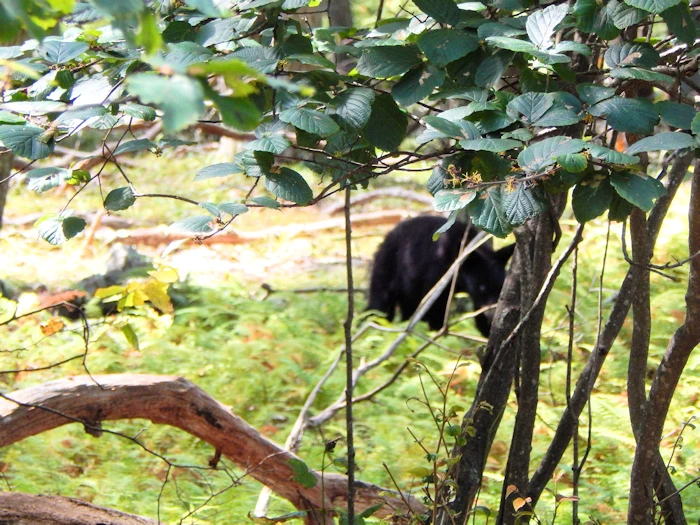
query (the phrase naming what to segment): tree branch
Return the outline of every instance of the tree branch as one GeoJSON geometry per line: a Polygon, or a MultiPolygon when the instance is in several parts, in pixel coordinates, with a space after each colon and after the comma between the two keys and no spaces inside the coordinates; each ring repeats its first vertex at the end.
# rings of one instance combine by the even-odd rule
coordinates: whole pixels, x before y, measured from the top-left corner
{"type": "MultiPolygon", "coordinates": [[[[314,488],[306,488],[294,480],[295,475],[289,463],[295,456],[261,435],[252,427],[191,382],[176,376],[125,375],[95,376],[96,383],[86,375],[55,381],[6,395],[0,402],[0,448],[43,432],[76,421],[84,422],[89,431],[99,421],[139,418],[177,427],[209,443],[255,479],[268,486],[299,509],[312,511],[308,523],[327,523],[315,517],[321,509],[345,508],[347,476],[325,473],[313,472],[319,482],[314,488]]],[[[410,496],[384,496],[385,489],[364,482],[356,482],[356,507],[359,512],[379,503],[383,507],[374,515],[382,517],[396,513],[423,512],[426,507],[410,496]],[[403,498],[411,503],[411,509],[406,508],[403,498]]]]}

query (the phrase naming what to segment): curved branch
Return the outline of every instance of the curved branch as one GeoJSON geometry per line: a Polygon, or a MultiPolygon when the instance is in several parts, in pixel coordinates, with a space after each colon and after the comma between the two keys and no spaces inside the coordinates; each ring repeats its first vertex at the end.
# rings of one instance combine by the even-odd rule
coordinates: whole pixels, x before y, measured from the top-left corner
{"type": "Polygon", "coordinates": [[[26,494],[14,492],[0,493],[0,523],[31,523],[35,525],[92,525],[96,523],[107,523],[115,525],[155,525],[156,521],[110,509],[101,508],[77,499],[55,496],[26,494]]]}
{"type": "MultiPolygon", "coordinates": [[[[29,437],[72,422],[84,422],[88,431],[98,429],[97,421],[140,418],[179,428],[209,443],[241,468],[249,475],[272,489],[275,493],[291,502],[297,508],[307,510],[345,508],[347,477],[337,474],[314,472],[319,482],[312,488],[306,488],[293,479],[295,475],[288,461],[297,457],[264,437],[224,405],[215,400],[194,384],[182,378],[166,376],[124,374],[120,375],[95,376],[95,381],[86,376],[63,379],[4,395],[0,402],[0,447],[9,445],[29,437]]],[[[389,515],[424,511],[424,506],[412,497],[389,491],[396,496],[386,496],[387,490],[369,483],[356,482],[356,508],[360,512],[374,505],[382,505],[376,516],[384,517],[389,515]]],[[[322,519],[310,523],[326,523],[322,519]]]]}

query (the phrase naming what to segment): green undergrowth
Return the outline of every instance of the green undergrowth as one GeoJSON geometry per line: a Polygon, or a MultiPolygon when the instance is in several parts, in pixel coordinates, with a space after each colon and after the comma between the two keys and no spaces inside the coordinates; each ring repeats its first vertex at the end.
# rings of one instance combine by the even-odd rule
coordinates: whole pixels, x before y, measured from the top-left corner
{"type": "MultiPolygon", "coordinates": [[[[343,265],[320,271],[276,273],[268,280],[275,292],[265,296],[258,283],[231,276],[217,286],[199,284],[196,278],[179,288],[188,303],[172,316],[159,316],[151,309],[93,324],[86,366],[92,374],[125,373],[171,374],[188,378],[277,443],[283,444],[307,395],[332,362],[343,340],[342,325],[346,310],[346,295],[339,292],[298,293],[292,290],[313,286],[343,287],[343,265]],[[121,328],[126,322],[134,329],[139,341],[138,350],[127,341],[121,328]]],[[[225,460],[218,465],[226,470],[212,471],[207,465],[214,452],[212,447],[182,432],[143,421],[104,422],[104,428],[132,437],[178,466],[169,470],[167,464],[126,438],[107,433],[96,439],[74,424],[33,437],[0,451],[0,470],[3,489],[79,497],[97,504],[176,523],[243,523],[253,509],[261,486],[225,460]]],[[[438,438],[423,401],[426,394],[434,405],[442,402],[438,391],[421,367],[410,366],[404,375],[372,400],[356,406],[357,478],[395,489],[391,475],[403,489],[420,495],[422,485],[417,468],[430,466],[410,432],[431,451],[438,438]]],[[[591,408],[592,441],[579,492],[580,517],[609,524],[625,521],[630,467],[634,450],[625,391],[631,324],[628,318],[595,387],[591,408]]],[[[542,458],[566,405],[567,307],[570,303],[571,263],[567,263],[550,299],[543,329],[540,405],[533,444],[533,465],[542,458]]],[[[51,316],[44,314],[1,328],[0,371],[45,366],[81,353],[84,347],[78,323],[48,338],[40,328],[51,316]]],[[[577,377],[593,347],[598,325],[598,291],[607,225],[589,224],[579,250],[575,342],[573,349],[573,378],[577,377]]],[[[700,394],[700,356],[694,354],[673,402],[661,446],[665,459],[672,455],[673,479],[679,487],[695,479],[700,461],[699,433],[689,426],[678,440],[684,423],[697,415],[697,399],[700,394]]],[[[478,344],[453,336],[426,350],[417,359],[443,383],[456,368],[446,403],[468,408],[478,379],[478,344]]],[[[673,331],[683,321],[686,274],[682,269],[669,271],[679,282],[652,274],[652,337],[649,361],[657,364],[673,331]]],[[[517,403],[513,395],[487,464],[479,505],[496,509],[517,403]]],[[[340,412],[321,428],[307,430],[299,455],[311,468],[342,472],[324,453],[324,442],[344,436],[344,420],[340,412]]],[[[612,225],[601,303],[604,320],[615,300],[617,290],[627,268],[620,249],[620,224],[612,225]]],[[[2,393],[85,372],[80,359],[45,371],[0,374],[2,393]]],[[[659,240],[658,264],[688,256],[684,238],[684,194],[659,240]]],[[[569,451],[537,508],[541,521],[552,522],[556,494],[571,496],[572,469],[569,451]]],[[[386,381],[400,361],[421,345],[420,338],[410,338],[392,359],[368,373],[357,386],[359,395],[386,381]]],[[[358,362],[380,355],[397,335],[370,330],[353,348],[358,362]]],[[[320,393],[311,414],[334,402],[343,391],[344,371],[341,365],[320,393]]],[[[690,522],[700,518],[700,490],[692,485],[682,493],[690,522]]],[[[314,242],[334,242],[332,250],[325,245],[318,251],[342,253],[342,235],[332,234],[314,242]]],[[[559,254],[568,243],[575,225],[565,216],[559,254]]],[[[292,510],[287,502],[273,498],[269,516],[292,510]]],[[[570,520],[571,502],[561,499],[556,520],[570,520]]],[[[372,255],[378,239],[368,243],[358,241],[359,254],[366,259],[372,255]]],[[[580,423],[580,443],[585,444],[590,422],[585,412],[580,423]]],[[[356,273],[360,288],[366,286],[366,267],[361,264],[356,273]]],[[[458,330],[477,336],[471,321],[464,321],[458,330]]],[[[333,456],[342,458],[346,444],[340,439],[333,456]]],[[[365,305],[364,295],[357,293],[359,312],[365,305]]],[[[355,328],[363,322],[358,313],[355,328]]]]}

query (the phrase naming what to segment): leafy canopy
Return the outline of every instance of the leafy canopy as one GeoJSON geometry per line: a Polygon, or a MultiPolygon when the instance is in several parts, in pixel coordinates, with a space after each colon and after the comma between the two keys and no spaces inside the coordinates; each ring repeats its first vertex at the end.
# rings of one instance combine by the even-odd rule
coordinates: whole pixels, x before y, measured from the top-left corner
{"type": "MultiPolygon", "coordinates": [[[[573,206],[578,221],[591,220],[614,207],[611,218],[622,221],[635,205],[647,211],[664,188],[640,166],[640,153],[699,147],[700,120],[683,78],[692,74],[697,24],[684,0],[556,1],[544,6],[528,0],[489,0],[461,3],[450,0],[412,0],[412,13],[380,21],[373,28],[311,27],[294,14],[317,5],[316,0],[252,0],[119,1],[28,0],[0,4],[0,68],[5,81],[0,110],[0,143],[19,156],[38,162],[55,154],[56,145],[80,133],[102,133],[102,141],[117,140],[116,147],[102,152],[104,163],[135,152],[158,152],[183,142],[170,139],[155,141],[136,136],[135,125],[160,120],[166,137],[184,133],[203,119],[217,119],[221,125],[255,135],[232,162],[205,167],[193,179],[244,175],[262,181],[244,202],[200,203],[191,216],[173,227],[199,236],[216,232],[251,206],[276,207],[311,204],[345,185],[364,185],[372,178],[421,162],[435,163],[428,185],[439,210],[468,210],[477,225],[500,237],[547,208],[547,193],[573,188],[573,206]],[[286,159],[303,156],[306,168],[322,177],[323,189],[313,191],[309,171],[286,159]]],[[[100,167],[88,169],[30,167],[26,174],[32,190],[45,191],[65,182],[81,187],[101,180],[100,167]]],[[[57,244],[80,233],[86,223],[64,211],[40,223],[40,235],[57,244]]],[[[124,183],[105,188],[105,208],[115,211],[127,209],[141,196],[122,170],[124,183]]]]}

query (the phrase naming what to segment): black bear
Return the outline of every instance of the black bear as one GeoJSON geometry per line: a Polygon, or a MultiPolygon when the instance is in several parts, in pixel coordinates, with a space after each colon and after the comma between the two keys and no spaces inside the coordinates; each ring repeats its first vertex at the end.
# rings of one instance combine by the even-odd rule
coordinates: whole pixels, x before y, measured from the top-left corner
{"type": "MultiPolygon", "coordinates": [[[[446,223],[446,218],[431,216],[421,216],[401,222],[388,234],[376,253],[371,275],[369,304],[368,309],[384,312],[388,320],[392,321],[398,304],[403,321],[410,318],[427,292],[433,287],[449,268],[458,256],[461,242],[467,225],[457,222],[436,241],[432,241],[433,234],[446,223]]],[[[465,292],[469,294],[476,309],[497,302],[505,279],[505,267],[515,248],[513,244],[496,251],[484,244],[466,258],[459,271],[455,292],[465,292]]],[[[449,293],[446,289],[423,317],[433,331],[442,328],[449,293]]],[[[484,313],[475,318],[476,326],[485,337],[489,334],[491,321],[484,313]]],[[[478,231],[472,226],[468,236],[470,240],[478,231]]]]}

